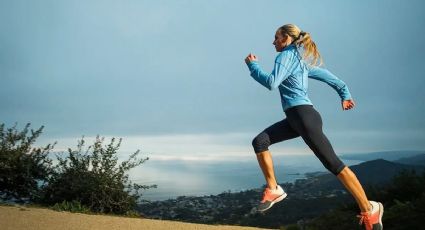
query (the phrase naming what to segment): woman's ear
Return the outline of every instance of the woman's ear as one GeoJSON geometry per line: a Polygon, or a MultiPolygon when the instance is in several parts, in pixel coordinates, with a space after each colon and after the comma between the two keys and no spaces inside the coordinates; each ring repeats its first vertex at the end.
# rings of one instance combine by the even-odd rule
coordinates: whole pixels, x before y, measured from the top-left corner
{"type": "Polygon", "coordinates": [[[284,36],[285,42],[285,44],[290,45],[293,41],[291,37],[289,35],[285,34],[284,36]]]}

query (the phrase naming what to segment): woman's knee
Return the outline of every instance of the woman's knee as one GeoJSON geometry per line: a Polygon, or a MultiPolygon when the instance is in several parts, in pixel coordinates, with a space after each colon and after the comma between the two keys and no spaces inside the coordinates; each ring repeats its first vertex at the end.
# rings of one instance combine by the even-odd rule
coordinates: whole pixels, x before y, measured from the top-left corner
{"type": "Polygon", "coordinates": [[[339,160],[335,161],[327,162],[327,164],[325,164],[325,166],[330,172],[336,176],[340,174],[346,166],[342,161],[339,160]]]}
{"type": "Polygon", "coordinates": [[[334,152],[322,152],[316,151],[315,154],[319,159],[322,163],[325,168],[329,171],[336,176],[341,173],[341,172],[346,166],[339,158],[334,152]]]}
{"type": "Polygon", "coordinates": [[[268,134],[264,132],[262,132],[255,137],[252,142],[252,145],[256,154],[257,153],[263,152],[268,150],[268,148],[270,145],[271,144],[270,139],[268,134]]]}

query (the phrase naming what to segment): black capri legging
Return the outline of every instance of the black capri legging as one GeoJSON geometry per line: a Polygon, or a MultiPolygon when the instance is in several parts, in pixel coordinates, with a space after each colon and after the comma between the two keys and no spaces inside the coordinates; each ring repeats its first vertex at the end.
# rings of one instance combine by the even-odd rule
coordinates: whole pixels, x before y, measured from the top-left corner
{"type": "Polygon", "coordinates": [[[266,129],[254,138],[252,142],[255,153],[260,153],[268,150],[269,145],[301,136],[305,142],[319,159],[326,168],[335,175],[339,174],[345,166],[343,162],[337,157],[329,141],[322,131],[322,120],[320,114],[314,109],[312,105],[300,105],[288,109],[285,111],[286,119],[276,123],[266,129]]]}

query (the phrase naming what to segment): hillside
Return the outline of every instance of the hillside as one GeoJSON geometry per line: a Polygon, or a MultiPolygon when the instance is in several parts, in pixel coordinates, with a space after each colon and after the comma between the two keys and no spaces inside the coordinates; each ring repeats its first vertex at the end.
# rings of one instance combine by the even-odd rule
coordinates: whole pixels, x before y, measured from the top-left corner
{"type": "MultiPolygon", "coordinates": [[[[401,164],[381,159],[369,161],[356,165],[349,167],[355,173],[359,180],[364,186],[369,185],[383,185],[391,181],[391,180],[395,175],[404,170],[414,170],[421,173],[425,168],[424,166],[420,166],[401,164]]],[[[320,175],[315,178],[316,180],[309,185],[319,190],[339,189],[343,189],[343,187],[339,180],[333,175],[329,173],[320,175]]]]}
{"type": "MultiPolygon", "coordinates": [[[[233,224],[249,226],[254,226],[266,228],[277,228],[293,224],[297,224],[316,217],[342,205],[353,203],[354,199],[348,194],[339,181],[333,174],[313,173],[307,178],[298,180],[294,183],[289,183],[281,184],[288,194],[284,202],[276,204],[265,216],[255,212],[255,208],[261,196],[262,192],[261,188],[248,190],[235,193],[223,193],[218,195],[214,195],[197,197],[180,197],[163,201],[152,201],[140,204],[138,208],[138,211],[151,218],[185,221],[197,223],[220,224],[233,224]]],[[[350,167],[356,174],[367,190],[367,184],[381,187],[385,184],[390,182],[395,175],[404,170],[410,170],[423,171],[425,167],[400,164],[380,159],[355,165],[350,167]]],[[[356,219],[354,213],[349,220],[353,228],[356,227],[356,219]]]]}
{"type": "Polygon", "coordinates": [[[403,164],[416,165],[420,165],[425,166],[425,154],[421,154],[419,155],[414,155],[416,156],[402,158],[396,161],[395,162],[403,164]]]}
{"type": "Polygon", "coordinates": [[[382,152],[361,153],[357,153],[343,154],[339,156],[343,159],[352,160],[358,160],[367,161],[379,159],[383,159],[389,161],[396,161],[400,159],[401,158],[406,158],[411,157],[425,153],[425,151],[384,151],[382,152]]]}
{"type": "Polygon", "coordinates": [[[133,229],[154,230],[167,230],[171,229],[176,230],[231,230],[254,230],[260,228],[242,227],[237,226],[211,225],[195,224],[172,221],[155,220],[139,218],[129,218],[113,216],[80,214],[80,213],[59,212],[47,209],[22,207],[2,206],[0,204],[0,222],[2,230],[25,230],[29,229],[36,230],[55,230],[60,229],[65,230],[69,229],[88,230],[129,230],[133,229]]]}

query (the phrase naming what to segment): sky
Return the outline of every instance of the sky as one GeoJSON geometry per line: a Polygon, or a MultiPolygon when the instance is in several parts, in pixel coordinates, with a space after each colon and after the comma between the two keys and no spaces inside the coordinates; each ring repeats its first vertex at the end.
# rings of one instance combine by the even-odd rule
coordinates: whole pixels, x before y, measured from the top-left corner
{"type": "MultiPolygon", "coordinates": [[[[285,118],[281,106],[278,90],[270,91],[253,80],[243,60],[251,52],[259,56],[261,67],[270,72],[276,53],[272,44],[276,28],[291,22],[310,33],[324,59],[324,66],[347,84],[356,103],[354,110],[342,111],[338,94],[324,83],[309,79],[309,96],[322,117],[325,132],[337,153],[348,153],[397,150],[425,150],[425,99],[423,66],[425,46],[425,3],[420,0],[404,1],[380,0],[341,1],[337,0],[311,1],[192,0],[124,1],[92,0],[88,1],[24,0],[0,0],[0,122],[11,128],[16,122],[20,128],[29,122],[34,129],[44,125],[44,130],[36,145],[56,142],[56,151],[75,148],[82,135],[89,141],[98,136],[123,138],[122,150],[125,154],[140,149],[144,154],[157,159],[173,159],[206,160],[252,157],[251,141],[261,131],[270,125],[285,118]]],[[[312,154],[307,146],[299,138],[274,145],[271,150],[277,154],[312,154]]]]}

